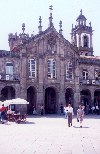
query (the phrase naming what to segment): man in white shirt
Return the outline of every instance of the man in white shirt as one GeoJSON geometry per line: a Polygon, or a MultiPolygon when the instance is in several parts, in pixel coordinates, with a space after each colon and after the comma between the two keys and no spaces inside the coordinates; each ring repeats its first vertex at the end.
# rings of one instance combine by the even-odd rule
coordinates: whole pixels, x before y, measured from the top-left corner
{"type": "Polygon", "coordinates": [[[72,121],[73,111],[73,107],[72,109],[71,104],[69,104],[67,108],[67,112],[68,122],[68,127],[72,126],[72,121]]]}

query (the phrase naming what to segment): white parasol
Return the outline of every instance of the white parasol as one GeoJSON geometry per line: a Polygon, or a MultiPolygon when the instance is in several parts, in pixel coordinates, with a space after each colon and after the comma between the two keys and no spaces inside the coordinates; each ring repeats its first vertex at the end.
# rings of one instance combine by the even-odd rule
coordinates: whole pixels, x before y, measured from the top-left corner
{"type": "Polygon", "coordinates": [[[16,99],[12,99],[11,102],[11,104],[28,104],[30,103],[25,100],[26,99],[17,98],[16,99]]]}
{"type": "Polygon", "coordinates": [[[12,100],[6,100],[3,102],[1,103],[4,104],[5,107],[9,106],[12,102],[12,100]]]}

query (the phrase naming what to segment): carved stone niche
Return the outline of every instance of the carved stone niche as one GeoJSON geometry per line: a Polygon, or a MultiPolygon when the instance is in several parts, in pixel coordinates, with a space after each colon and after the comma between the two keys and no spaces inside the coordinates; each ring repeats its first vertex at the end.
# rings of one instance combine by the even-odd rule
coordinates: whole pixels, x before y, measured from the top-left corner
{"type": "Polygon", "coordinates": [[[56,43],[56,37],[53,33],[48,36],[47,45],[47,50],[55,51],[56,43]]]}

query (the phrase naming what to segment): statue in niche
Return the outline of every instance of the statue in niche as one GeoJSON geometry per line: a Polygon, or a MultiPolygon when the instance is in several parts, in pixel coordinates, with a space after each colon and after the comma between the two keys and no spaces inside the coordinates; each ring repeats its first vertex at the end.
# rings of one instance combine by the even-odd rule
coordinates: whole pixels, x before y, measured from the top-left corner
{"type": "Polygon", "coordinates": [[[56,49],[56,39],[54,35],[50,35],[48,39],[47,45],[48,43],[47,47],[48,45],[47,49],[50,51],[55,51],[56,49]]]}

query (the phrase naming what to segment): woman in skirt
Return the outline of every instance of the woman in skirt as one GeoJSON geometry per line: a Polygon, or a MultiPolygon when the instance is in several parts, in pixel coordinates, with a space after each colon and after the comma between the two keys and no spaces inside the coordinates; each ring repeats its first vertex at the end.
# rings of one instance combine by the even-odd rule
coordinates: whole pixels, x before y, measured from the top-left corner
{"type": "Polygon", "coordinates": [[[77,119],[80,123],[80,128],[82,128],[82,124],[84,113],[84,109],[83,111],[82,105],[79,105],[79,109],[77,111],[77,119]]]}

